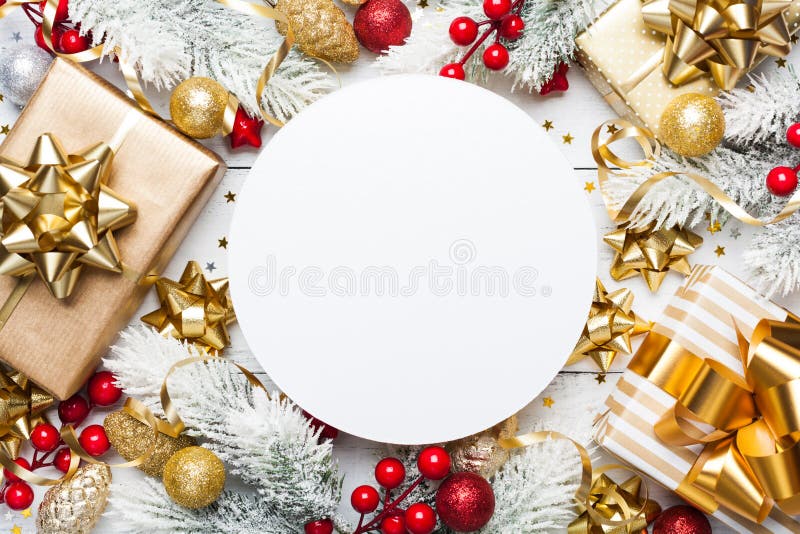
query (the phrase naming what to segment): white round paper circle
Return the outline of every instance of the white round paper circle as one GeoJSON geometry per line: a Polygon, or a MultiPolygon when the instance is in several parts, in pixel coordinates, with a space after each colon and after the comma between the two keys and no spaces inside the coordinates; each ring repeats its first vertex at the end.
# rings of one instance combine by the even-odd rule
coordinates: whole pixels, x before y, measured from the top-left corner
{"type": "Polygon", "coordinates": [[[585,195],[565,158],[527,114],[497,94],[467,83],[431,76],[407,75],[380,78],[346,87],[310,106],[277,133],[258,158],[237,200],[230,236],[230,277],[234,306],[247,343],[266,372],[292,400],[319,419],[356,436],[389,443],[418,444],[448,441],[483,430],[510,416],[535,398],[555,378],[578,339],[589,309],[594,286],[596,259],[595,227],[585,195]]]}

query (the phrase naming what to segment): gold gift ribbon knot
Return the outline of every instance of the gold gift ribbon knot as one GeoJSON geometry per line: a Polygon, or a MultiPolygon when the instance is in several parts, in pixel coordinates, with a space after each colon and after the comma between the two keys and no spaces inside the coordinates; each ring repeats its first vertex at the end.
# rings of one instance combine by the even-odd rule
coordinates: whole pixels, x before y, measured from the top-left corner
{"type": "Polygon", "coordinates": [[[735,324],[744,372],[744,377],[715,360],[701,359],[666,337],[656,333],[649,334],[629,368],[676,398],[676,402],[655,424],[655,433],[665,443],[675,446],[704,445],[703,449],[676,491],[683,497],[708,513],[713,513],[720,505],[760,524],[775,505],[788,514],[800,514],[800,324],[791,315],[787,321],[761,320],[748,341],[735,324]]]}
{"type": "Polygon", "coordinates": [[[740,0],[650,0],[642,6],[642,15],[646,26],[667,36],[663,56],[662,71],[671,84],[682,85],[709,72],[717,85],[724,90],[731,90],[743,76],[765,56],[784,57],[791,49],[789,29],[781,13],[791,5],[790,1],[740,0]]]}

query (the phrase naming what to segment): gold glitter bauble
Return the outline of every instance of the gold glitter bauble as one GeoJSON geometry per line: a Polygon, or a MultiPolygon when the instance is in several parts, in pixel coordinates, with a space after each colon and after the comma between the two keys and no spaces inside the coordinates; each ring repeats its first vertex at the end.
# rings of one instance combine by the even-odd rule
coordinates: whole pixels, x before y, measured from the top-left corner
{"type": "Polygon", "coordinates": [[[212,452],[202,447],[194,446],[179,450],[167,462],[163,472],[163,481],[166,491],[176,503],[187,508],[194,509],[202,508],[214,502],[222,492],[225,481],[225,470],[222,461],[212,452]]]}
{"type": "MultiPolygon", "coordinates": [[[[147,425],[139,421],[132,416],[122,411],[108,414],[104,421],[104,428],[111,444],[118,453],[127,461],[131,461],[145,453],[151,445],[153,440],[153,430],[147,425]]],[[[146,462],[136,467],[149,475],[161,478],[166,462],[179,450],[196,445],[196,441],[192,437],[182,434],[177,439],[159,432],[154,450],[146,462]]]]}
{"type": "Polygon", "coordinates": [[[676,153],[686,157],[695,157],[704,155],[710,152],[719,145],[723,137],[725,129],[725,121],[723,112],[720,105],[712,97],[696,93],[686,93],[675,98],[668,104],[661,116],[659,126],[659,139],[676,153]]]}
{"type": "Polygon", "coordinates": [[[203,139],[213,137],[222,131],[224,115],[228,100],[228,93],[222,85],[212,79],[201,77],[194,77],[180,83],[173,91],[170,100],[170,113],[175,126],[181,131],[192,138],[203,139]]]}
{"type": "MultiPolygon", "coordinates": [[[[352,26],[348,21],[343,11],[336,6],[332,0],[277,0],[276,9],[286,14],[289,20],[300,48],[305,54],[323,59],[327,61],[342,63],[352,63],[359,57],[359,45],[352,26]]],[[[285,35],[287,29],[285,24],[276,22],[276,26],[279,32],[285,35]]]]}
{"type": "Polygon", "coordinates": [[[73,477],[54,486],[46,492],[39,507],[36,521],[38,534],[89,534],[105,509],[112,479],[110,467],[104,465],[88,464],[78,469],[73,477]]]}
{"type": "Polygon", "coordinates": [[[450,443],[447,448],[450,454],[454,472],[469,471],[490,480],[510,457],[509,451],[501,447],[498,443],[499,439],[514,437],[518,429],[518,422],[516,414],[491,428],[479,433],[450,443]]]}

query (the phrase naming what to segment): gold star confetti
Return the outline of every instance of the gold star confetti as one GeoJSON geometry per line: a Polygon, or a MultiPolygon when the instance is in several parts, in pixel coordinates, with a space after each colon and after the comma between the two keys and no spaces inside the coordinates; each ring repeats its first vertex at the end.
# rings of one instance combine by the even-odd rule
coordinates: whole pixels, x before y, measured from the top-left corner
{"type": "Polygon", "coordinates": [[[596,380],[598,384],[605,383],[606,381],[606,374],[604,373],[598,373],[595,377],[594,379],[596,380]]]}
{"type": "Polygon", "coordinates": [[[750,84],[746,86],[746,90],[751,93],[754,93],[755,91],[755,86],[752,84],[750,84]]]}
{"type": "Polygon", "coordinates": [[[28,518],[32,516],[32,513],[30,508],[28,508],[26,509],[21,511],[21,515],[26,518],[28,518]]]}
{"type": "Polygon", "coordinates": [[[8,124],[0,126],[0,134],[5,135],[6,135],[10,132],[10,128],[8,124]]]}
{"type": "Polygon", "coordinates": [[[553,123],[553,122],[549,120],[545,120],[542,126],[547,132],[553,128],[554,128],[553,123]]]}
{"type": "Polygon", "coordinates": [[[15,524],[9,531],[13,534],[22,534],[22,528],[15,524]]]}
{"type": "Polygon", "coordinates": [[[221,248],[227,249],[228,242],[225,236],[224,238],[218,239],[218,247],[221,248]]]}
{"type": "Polygon", "coordinates": [[[436,9],[435,9],[437,13],[441,13],[445,11],[445,8],[440,5],[438,7],[437,5],[436,9]]]}
{"type": "Polygon", "coordinates": [[[589,193],[593,192],[595,189],[595,187],[594,182],[585,182],[584,190],[588,192],[589,193]]]}
{"type": "Polygon", "coordinates": [[[4,98],[4,95],[0,94],[0,102],[3,102],[4,98]]]}
{"type": "Polygon", "coordinates": [[[721,231],[721,225],[718,220],[708,225],[707,229],[711,234],[721,231]]]}
{"type": "Polygon", "coordinates": [[[780,58],[776,59],[776,61],[778,68],[785,68],[786,66],[786,62],[785,58],[780,58]]]}
{"type": "Polygon", "coordinates": [[[544,397],[543,400],[543,406],[549,408],[554,404],[554,400],[550,397],[544,397]]]}
{"type": "Polygon", "coordinates": [[[425,8],[429,5],[427,0],[420,0],[417,2],[417,6],[424,9],[425,8]]]}
{"type": "Polygon", "coordinates": [[[235,202],[235,200],[236,194],[235,194],[230,191],[228,191],[224,196],[225,200],[226,198],[227,203],[234,202],[235,202]]]}
{"type": "Polygon", "coordinates": [[[719,257],[723,255],[725,255],[725,247],[721,246],[718,245],[715,250],[715,254],[719,257]]]}
{"type": "Polygon", "coordinates": [[[567,135],[562,136],[563,142],[565,144],[572,144],[572,142],[574,139],[574,137],[569,133],[565,134],[567,135]]]}
{"type": "Polygon", "coordinates": [[[611,124],[607,126],[607,133],[609,134],[613,134],[620,130],[619,129],[615,124],[611,124]]]}

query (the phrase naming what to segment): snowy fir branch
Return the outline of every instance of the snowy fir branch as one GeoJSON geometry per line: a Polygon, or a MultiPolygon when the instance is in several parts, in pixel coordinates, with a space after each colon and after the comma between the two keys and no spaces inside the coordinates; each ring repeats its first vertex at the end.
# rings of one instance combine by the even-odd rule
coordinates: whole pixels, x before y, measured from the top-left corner
{"type": "MultiPolygon", "coordinates": [[[[297,406],[276,393],[268,397],[263,391],[254,389],[243,375],[232,365],[223,360],[195,364],[176,370],[169,380],[169,393],[187,427],[187,433],[196,436],[225,463],[230,473],[256,488],[271,520],[278,524],[302,525],[311,520],[334,516],[340,500],[342,479],[332,453],[332,443],[328,440],[318,443],[319,430],[314,430],[297,406]]],[[[127,394],[140,399],[156,413],[160,413],[159,390],[167,371],[175,362],[199,354],[197,350],[176,340],[165,338],[149,327],[137,326],[123,330],[121,344],[113,347],[104,365],[115,374],[127,394]]]]}
{"type": "MultiPolygon", "coordinates": [[[[257,114],[256,85],[263,68],[283,40],[274,27],[273,23],[234,11],[213,0],[178,0],[171,2],[152,0],[121,0],[117,2],[100,2],[93,0],[71,0],[69,4],[71,19],[80,23],[82,32],[92,32],[94,44],[104,43],[104,50],[108,55],[118,46],[125,61],[136,66],[143,80],[159,89],[169,89],[192,76],[212,77],[237,96],[251,114],[257,114]]],[[[334,80],[314,61],[293,50],[269,82],[264,93],[264,104],[275,117],[285,121],[336,86],[334,80]]]]}

